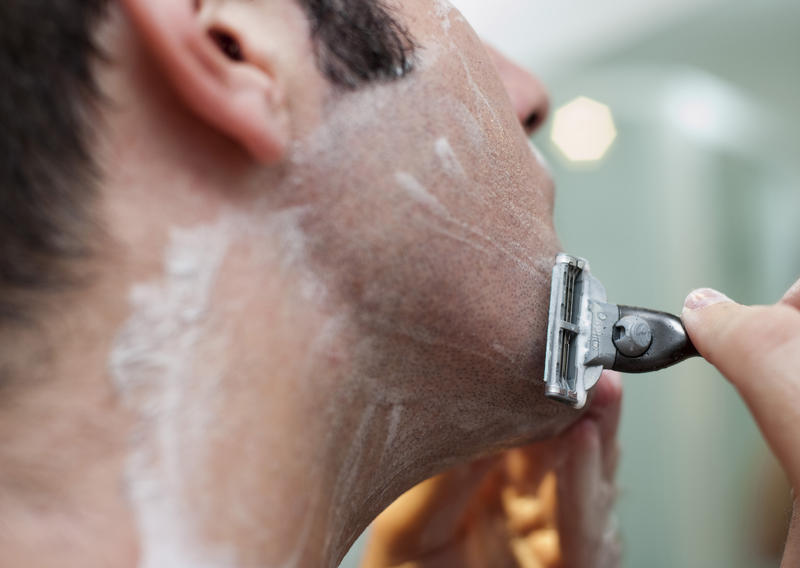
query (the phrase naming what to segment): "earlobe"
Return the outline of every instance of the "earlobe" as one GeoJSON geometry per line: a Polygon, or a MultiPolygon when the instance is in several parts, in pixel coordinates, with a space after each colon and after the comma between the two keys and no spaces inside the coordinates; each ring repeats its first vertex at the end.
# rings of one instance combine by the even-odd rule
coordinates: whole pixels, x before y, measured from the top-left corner
{"type": "Polygon", "coordinates": [[[267,164],[279,162],[285,154],[290,135],[290,117],[280,82],[271,69],[248,60],[246,47],[234,29],[221,27],[210,18],[200,19],[198,11],[199,3],[193,0],[178,1],[152,0],[122,0],[133,25],[182,101],[200,118],[226,136],[234,140],[257,161],[267,164]]]}

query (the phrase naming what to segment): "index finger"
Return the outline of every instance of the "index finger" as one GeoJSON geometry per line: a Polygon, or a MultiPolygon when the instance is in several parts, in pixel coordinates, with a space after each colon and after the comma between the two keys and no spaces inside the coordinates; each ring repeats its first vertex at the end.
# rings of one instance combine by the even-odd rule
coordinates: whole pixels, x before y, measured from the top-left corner
{"type": "Polygon", "coordinates": [[[751,307],[742,306],[726,299],[711,298],[712,290],[695,292],[696,297],[687,299],[687,308],[682,316],[695,345],[703,356],[714,365],[734,384],[749,407],[762,432],[786,470],[795,488],[800,488],[800,432],[796,429],[800,421],[800,311],[784,303],[773,306],[751,307]]]}

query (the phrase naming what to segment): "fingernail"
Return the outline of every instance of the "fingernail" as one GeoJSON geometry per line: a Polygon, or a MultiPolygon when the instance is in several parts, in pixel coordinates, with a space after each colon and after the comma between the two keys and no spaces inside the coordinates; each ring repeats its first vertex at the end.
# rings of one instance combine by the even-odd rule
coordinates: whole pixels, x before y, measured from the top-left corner
{"type": "Polygon", "coordinates": [[[691,292],[686,299],[684,305],[684,310],[696,310],[710,306],[719,303],[733,301],[728,297],[720,292],[710,288],[703,288],[691,292]]]}

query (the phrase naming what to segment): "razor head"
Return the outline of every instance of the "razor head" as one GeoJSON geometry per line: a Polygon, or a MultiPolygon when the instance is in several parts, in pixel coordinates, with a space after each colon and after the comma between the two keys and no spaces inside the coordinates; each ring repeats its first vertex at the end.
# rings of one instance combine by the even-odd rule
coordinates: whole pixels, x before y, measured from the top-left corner
{"type": "MultiPolygon", "coordinates": [[[[576,408],[582,408],[586,403],[588,392],[598,382],[604,366],[593,354],[599,349],[600,334],[593,333],[593,322],[604,323],[614,315],[603,313],[606,306],[606,292],[602,284],[590,274],[588,260],[561,253],[557,256],[552,274],[551,293],[544,379],[547,397],[572,405],[576,408]]],[[[607,323],[613,324],[613,319],[607,323]]]]}

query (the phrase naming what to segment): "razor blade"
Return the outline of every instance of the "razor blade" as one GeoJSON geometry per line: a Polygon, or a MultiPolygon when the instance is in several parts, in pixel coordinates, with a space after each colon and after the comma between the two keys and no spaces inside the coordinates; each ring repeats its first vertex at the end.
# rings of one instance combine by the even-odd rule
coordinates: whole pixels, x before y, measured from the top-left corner
{"type": "Polygon", "coordinates": [[[589,392],[597,383],[604,368],[630,373],[643,373],[663,369],[698,354],[678,316],[662,312],[608,303],[605,289],[598,279],[591,275],[588,260],[562,253],[557,256],[552,276],[544,381],[547,397],[580,409],[586,404],[589,392]]]}

